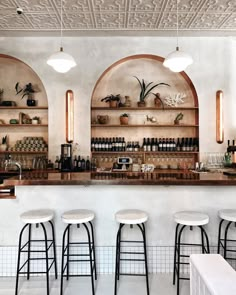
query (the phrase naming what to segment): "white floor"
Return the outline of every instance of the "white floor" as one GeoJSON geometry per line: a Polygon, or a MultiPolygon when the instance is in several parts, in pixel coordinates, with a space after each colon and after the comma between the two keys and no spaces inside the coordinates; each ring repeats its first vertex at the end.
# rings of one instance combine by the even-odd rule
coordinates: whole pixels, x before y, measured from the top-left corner
{"type": "MultiPolygon", "coordinates": [[[[160,274],[156,275],[150,275],[150,295],[176,295],[176,287],[172,285],[172,275],[166,274],[160,274]]],[[[145,278],[137,277],[121,277],[118,287],[118,295],[146,295],[146,289],[145,278]]],[[[21,277],[20,280],[18,295],[46,295],[46,282],[43,277],[37,277],[31,278],[28,282],[25,278],[21,277]]],[[[69,282],[65,282],[64,287],[64,295],[92,295],[91,290],[91,282],[89,277],[85,278],[70,278],[69,282]]],[[[96,283],[96,295],[114,295],[114,275],[100,275],[96,283]]],[[[0,295],[14,295],[15,278],[0,278],[0,295]]],[[[53,276],[50,281],[51,287],[50,295],[60,295],[59,285],[60,279],[54,281],[53,276]]],[[[190,295],[189,286],[189,281],[181,281],[180,295],[190,295]]]]}

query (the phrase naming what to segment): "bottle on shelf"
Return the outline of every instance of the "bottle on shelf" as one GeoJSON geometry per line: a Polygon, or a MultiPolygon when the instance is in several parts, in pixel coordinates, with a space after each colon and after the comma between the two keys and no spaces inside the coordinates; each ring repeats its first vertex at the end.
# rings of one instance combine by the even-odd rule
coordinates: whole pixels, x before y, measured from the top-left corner
{"type": "Polygon", "coordinates": [[[146,138],[143,138],[143,146],[142,147],[144,152],[148,151],[147,150],[147,147],[146,138]]]}
{"type": "Polygon", "coordinates": [[[54,168],[57,170],[59,170],[59,163],[60,159],[59,161],[59,156],[56,156],[55,165],[54,163],[54,168]]]}
{"type": "Polygon", "coordinates": [[[85,165],[86,170],[85,168],[86,171],[90,171],[91,167],[90,160],[89,161],[89,156],[87,156],[86,162],[85,165]]]}

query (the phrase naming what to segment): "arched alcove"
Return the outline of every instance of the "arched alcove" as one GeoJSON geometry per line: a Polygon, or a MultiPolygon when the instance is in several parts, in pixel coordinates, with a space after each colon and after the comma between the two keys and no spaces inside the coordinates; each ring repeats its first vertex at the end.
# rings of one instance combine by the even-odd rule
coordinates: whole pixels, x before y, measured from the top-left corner
{"type": "MultiPolygon", "coordinates": [[[[149,138],[195,138],[199,139],[199,122],[198,99],[196,91],[192,82],[185,72],[178,73],[174,73],[163,66],[163,57],[147,54],[140,54],[126,57],[114,63],[104,71],[97,81],[93,90],[91,100],[91,137],[104,137],[108,138],[119,137],[125,137],[126,142],[131,141],[139,141],[141,146],[144,137],[149,138]],[[185,94],[183,101],[175,106],[169,106],[165,104],[164,109],[155,107],[154,102],[154,95],[150,94],[146,100],[147,102],[146,107],[140,108],[136,105],[139,99],[140,87],[138,82],[135,76],[147,83],[152,82],[155,84],[160,83],[167,83],[171,87],[163,86],[159,86],[152,90],[153,93],[160,93],[160,96],[164,102],[166,97],[175,97],[179,94],[185,94]],[[131,107],[125,107],[109,108],[109,105],[101,101],[101,99],[111,94],[116,95],[120,93],[121,97],[129,96],[131,103],[131,107]],[[129,125],[125,126],[120,125],[119,118],[122,113],[128,113],[129,117],[129,125]],[[107,124],[99,124],[97,117],[105,114],[109,118],[107,124]],[[179,113],[183,113],[183,119],[180,125],[176,126],[173,122],[179,113]],[[147,121],[147,117],[154,117],[158,121],[153,124],[147,121]]],[[[193,152],[188,152],[188,157],[192,156],[193,162],[198,161],[198,151],[193,152]]]]}
{"type": "Polygon", "coordinates": [[[48,101],[45,88],[41,80],[35,71],[28,65],[22,61],[14,57],[3,54],[0,54],[0,89],[3,89],[3,93],[0,104],[0,130],[1,138],[7,134],[8,140],[8,148],[7,152],[1,151],[0,153],[4,155],[6,152],[19,159],[24,158],[24,162],[28,162],[27,166],[31,166],[33,157],[47,157],[48,153],[48,101]],[[36,106],[28,107],[26,102],[27,96],[22,97],[22,93],[16,94],[15,86],[18,81],[20,88],[24,88],[26,84],[31,83],[35,92],[33,95],[36,102],[36,106]],[[32,124],[31,118],[38,117],[40,118],[40,124],[32,124]],[[31,143],[27,140],[25,144],[25,138],[32,138],[31,143]],[[22,120],[22,118],[27,118],[30,120],[22,120]]]}

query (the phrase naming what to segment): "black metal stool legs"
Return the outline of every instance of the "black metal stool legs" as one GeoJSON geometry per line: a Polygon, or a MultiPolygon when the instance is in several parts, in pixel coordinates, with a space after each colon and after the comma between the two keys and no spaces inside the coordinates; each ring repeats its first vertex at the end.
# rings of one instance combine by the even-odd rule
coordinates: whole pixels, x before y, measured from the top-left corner
{"type": "Polygon", "coordinates": [[[181,250],[182,246],[192,245],[193,246],[201,246],[202,252],[203,253],[210,253],[208,236],[205,230],[202,226],[196,226],[200,228],[201,234],[201,244],[182,243],[181,240],[182,235],[184,228],[185,230],[186,225],[182,225],[180,228],[180,223],[176,225],[175,235],[174,256],[173,277],[173,285],[175,285],[175,281],[177,278],[177,295],[179,295],[180,291],[180,280],[189,280],[189,278],[181,277],[180,276],[180,266],[190,264],[187,262],[183,262],[179,259],[182,257],[186,258],[190,256],[188,255],[181,254],[181,250]]]}
{"type": "Polygon", "coordinates": [[[54,225],[53,225],[52,221],[49,221],[50,225],[51,225],[52,235],[53,248],[54,258],[54,262],[55,274],[55,278],[56,280],[58,275],[57,270],[57,259],[56,250],[55,235],[54,225]]]}
{"type": "Polygon", "coordinates": [[[18,257],[17,263],[16,282],[15,291],[15,295],[17,295],[18,291],[19,275],[22,274],[26,274],[29,281],[30,274],[45,273],[46,277],[47,295],[49,295],[50,291],[49,286],[49,272],[54,262],[55,264],[55,275],[57,278],[56,257],[55,238],[53,224],[49,221],[51,225],[52,231],[52,240],[48,240],[47,233],[44,223],[40,223],[43,232],[43,236],[44,236],[43,240],[32,240],[31,235],[32,228],[32,224],[27,223],[22,229],[19,236],[18,257]],[[35,271],[31,272],[30,264],[31,260],[45,260],[45,272],[39,271],[35,271]],[[44,250],[32,250],[32,243],[37,242],[44,242],[44,250]],[[23,234],[27,228],[28,226],[28,239],[26,243],[22,246],[22,240],[23,234]],[[31,257],[31,253],[37,253],[35,252],[41,253],[45,253],[45,257],[31,257]],[[27,259],[21,266],[21,253],[27,253],[27,259]],[[48,252],[52,245],[53,247],[53,257],[49,257],[48,252]],[[24,267],[26,267],[26,271],[22,271],[24,267]],[[50,258],[52,261],[49,266],[49,262],[50,258]]]}
{"type": "Polygon", "coordinates": [[[91,221],[89,221],[90,226],[91,230],[92,242],[93,256],[94,264],[95,280],[97,280],[97,276],[96,261],[95,247],[95,243],[94,234],[93,225],[91,221]]]}
{"type": "Polygon", "coordinates": [[[17,266],[16,277],[15,295],[19,294],[18,293],[18,284],[19,280],[20,264],[21,250],[22,236],[24,231],[29,225],[30,224],[26,224],[22,229],[19,236],[18,252],[17,266]]]}
{"type": "Polygon", "coordinates": [[[64,231],[63,235],[62,244],[62,255],[61,274],[61,278],[60,295],[63,295],[63,278],[64,276],[68,280],[70,276],[90,276],[91,278],[92,291],[92,295],[95,295],[94,279],[93,274],[94,272],[95,280],[97,279],[96,266],[95,245],[93,229],[93,226],[91,222],[89,222],[91,231],[91,233],[86,223],[81,223],[84,227],[87,234],[87,242],[70,242],[70,228],[72,224],[68,224],[64,231]],[[86,275],[80,274],[70,274],[69,268],[70,262],[89,262],[90,266],[90,274],[86,275]],[[73,245],[87,244],[88,246],[88,254],[76,254],[70,253],[70,245],[74,244],[73,245]],[[79,260],[81,259],[71,259],[70,261],[70,257],[74,257],[75,256],[79,257],[82,256],[87,256],[90,258],[86,260],[85,259],[79,260]],[[64,275],[65,271],[67,273],[64,275]],[[66,259],[66,264],[65,262],[66,259]]]}
{"type": "Polygon", "coordinates": [[[116,247],[115,268],[115,278],[114,291],[114,295],[117,295],[117,282],[119,279],[120,275],[138,275],[143,276],[145,275],[141,274],[120,273],[120,264],[121,260],[132,261],[144,261],[145,265],[145,273],[146,281],[147,295],[149,295],[149,289],[148,270],[147,257],[146,244],[146,240],[145,227],[144,223],[140,224],[136,224],[140,230],[142,234],[142,241],[125,241],[127,240],[122,241],[121,238],[122,228],[123,228],[125,224],[120,223],[116,239],[116,247]],[[143,243],[143,252],[121,252],[121,242],[136,242],[143,243]],[[121,254],[135,254],[139,255],[142,254],[144,255],[144,259],[123,259],[121,258],[121,254]]]}

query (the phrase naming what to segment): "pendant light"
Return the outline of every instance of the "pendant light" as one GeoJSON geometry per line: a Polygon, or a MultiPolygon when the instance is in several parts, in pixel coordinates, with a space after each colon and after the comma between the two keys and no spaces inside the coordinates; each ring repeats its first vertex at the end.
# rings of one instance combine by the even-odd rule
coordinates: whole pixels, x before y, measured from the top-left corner
{"type": "Polygon", "coordinates": [[[71,68],[76,66],[76,63],[73,57],[63,51],[62,42],[62,26],[63,22],[62,5],[62,1],[64,0],[61,0],[60,22],[61,27],[60,31],[60,35],[61,41],[60,51],[55,53],[51,55],[47,61],[47,64],[53,67],[54,70],[60,73],[64,73],[68,72],[71,68]]]}
{"type": "Polygon", "coordinates": [[[188,66],[193,63],[193,61],[192,57],[188,54],[180,50],[179,49],[178,41],[179,37],[178,31],[178,6],[179,0],[176,0],[177,10],[176,9],[177,21],[176,29],[177,39],[177,45],[176,50],[170,53],[165,59],[163,63],[164,66],[168,68],[172,71],[175,72],[179,72],[184,71],[187,67],[188,66]]]}

